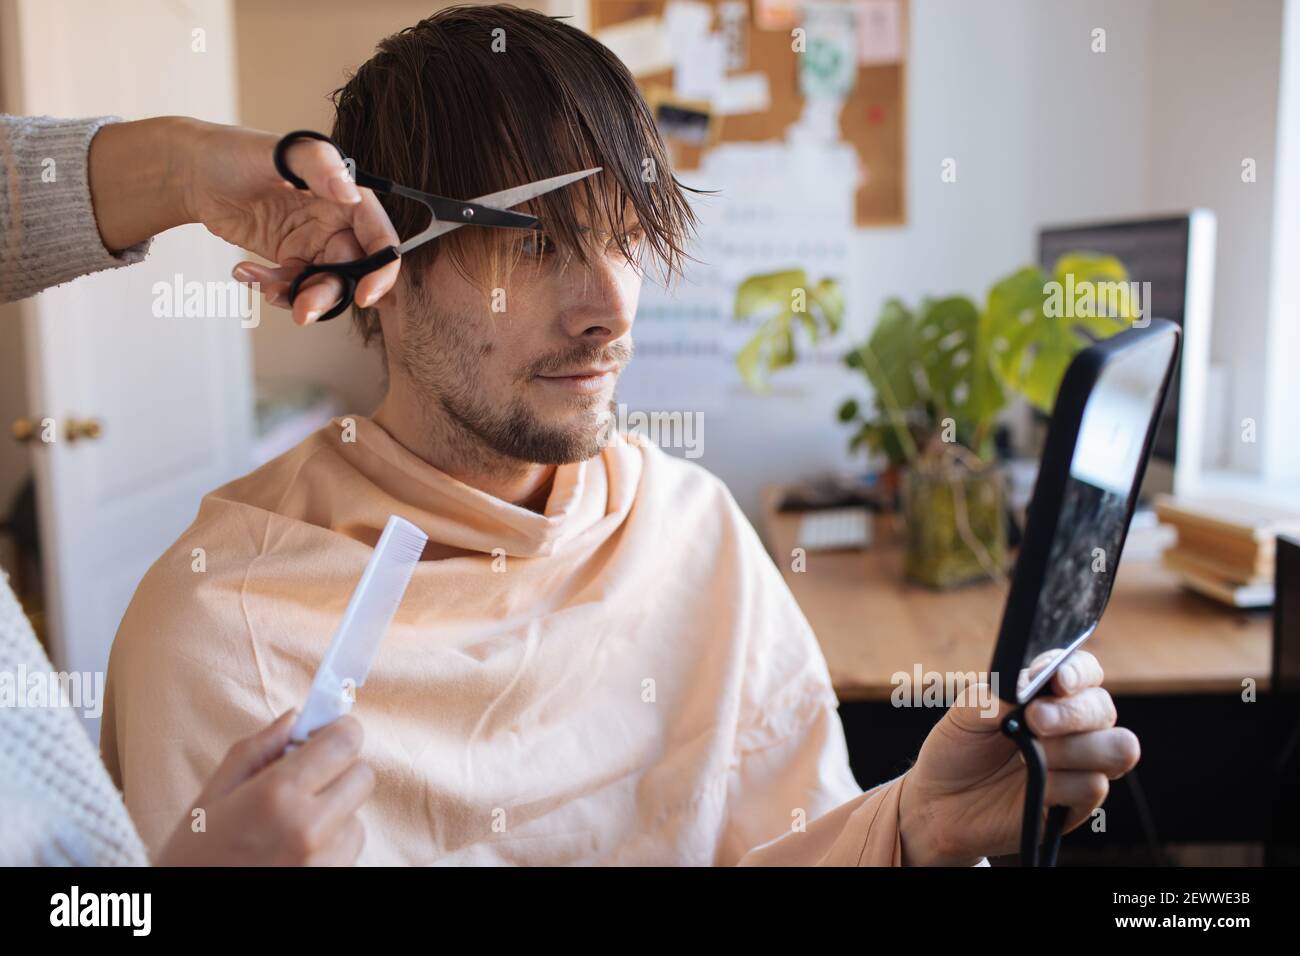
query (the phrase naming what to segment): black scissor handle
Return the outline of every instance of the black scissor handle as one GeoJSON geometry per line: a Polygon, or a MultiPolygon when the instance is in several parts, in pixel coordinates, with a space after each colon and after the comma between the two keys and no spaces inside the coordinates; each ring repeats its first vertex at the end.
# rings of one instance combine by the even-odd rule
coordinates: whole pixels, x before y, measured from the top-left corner
{"type": "MultiPolygon", "coordinates": [[[[304,281],[314,276],[326,274],[338,277],[343,285],[343,294],[337,303],[316,321],[326,321],[339,315],[353,303],[357,284],[362,277],[401,257],[396,246],[388,246],[360,260],[335,263],[321,263],[308,266],[291,281],[288,291],[288,298],[291,306],[304,281]]],[[[279,175],[297,189],[308,190],[308,184],[290,169],[287,162],[287,153],[290,146],[304,138],[330,143],[346,162],[348,158],[333,140],[321,133],[310,130],[298,130],[285,134],[277,143],[273,154],[274,164],[279,175]]],[[[391,191],[391,181],[353,170],[354,183],[384,192],[391,191]]]]}
{"type": "Polygon", "coordinates": [[[305,280],[314,276],[326,274],[338,277],[344,285],[343,293],[338,302],[316,321],[326,321],[339,315],[353,303],[357,283],[364,276],[401,257],[397,246],[388,246],[362,259],[346,262],[313,264],[308,266],[291,281],[288,291],[288,298],[291,306],[305,280]]]}
{"type": "MultiPolygon", "coordinates": [[[[299,190],[309,190],[308,184],[290,169],[287,162],[287,150],[298,140],[311,139],[327,143],[333,146],[345,163],[351,162],[342,149],[329,137],[313,130],[298,130],[286,134],[278,140],[273,153],[275,167],[281,177],[299,190]]],[[[371,175],[362,171],[352,168],[353,183],[380,192],[391,192],[393,187],[391,180],[371,175]]]]}
{"type": "Polygon", "coordinates": [[[276,145],[273,156],[276,169],[280,176],[296,188],[304,191],[309,188],[307,183],[290,169],[287,163],[287,149],[296,142],[303,139],[312,139],[328,143],[338,151],[341,158],[347,159],[340,148],[327,136],[318,132],[309,130],[298,130],[286,134],[280,138],[276,145]]]}

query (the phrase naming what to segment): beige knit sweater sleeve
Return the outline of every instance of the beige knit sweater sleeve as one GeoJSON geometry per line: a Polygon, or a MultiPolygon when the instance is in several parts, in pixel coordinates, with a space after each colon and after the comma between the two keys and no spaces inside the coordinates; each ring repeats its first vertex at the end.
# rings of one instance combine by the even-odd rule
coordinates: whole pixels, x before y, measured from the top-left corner
{"type": "MultiPolygon", "coordinates": [[[[144,848],[96,750],[71,709],[28,699],[30,683],[49,676],[53,669],[5,578],[0,572],[0,865],[142,865],[148,862],[144,848]]],[[[114,255],[103,246],[93,212],[87,176],[87,155],[94,132],[114,118],[70,120],[0,116],[0,301],[15,300],[91,272],[139,261],[147,252],[148,242],[114,255]]]]}
{"type": "Polygon", "coordinates": [[[0,114],[0,301],[14,301],[86,274],[141,261],[147,252],[149,241],[115,253],[104,248],[95,219],[88,180],[87,159],[91,142],[99,128],[118,119],[114,116],[72,120],[47,117],[17,117],[0,114]]]}

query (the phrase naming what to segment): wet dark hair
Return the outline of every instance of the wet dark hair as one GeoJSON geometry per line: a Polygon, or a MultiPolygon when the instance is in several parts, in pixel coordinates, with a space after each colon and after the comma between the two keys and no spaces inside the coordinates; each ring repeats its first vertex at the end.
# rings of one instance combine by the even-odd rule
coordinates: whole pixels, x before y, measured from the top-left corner
{"type": "MultiPolygon", "coordinates": [[[[466,199],[540,179],[601,165],[604,171],[517,208],[537,216],[560,253],[587,264],[592,242],[582,231],[582,210],[597,235],[607,235],[632,262],[639,258],[623,219],[633,211],[644,234],[643,253],[661,267],[667,280],[683,271],[686,247],[696,221],[649,109],[629,71],[607,47],[561,20],[510,5],[450,6],[382,41],[374,55],[331,95],[337,112],[332,137],[360,169],[433,194],[466,199]]],[[[428,243],[404,257],[402,274],[406,282],[420,289],[424,271],[442,254],[449,255],[460,274],[479,285],[487,274],[498,276],[503,257],[522,248],[526,231],[465,227],[428,243]]],[[[384,206],[403,240],[426,228],[429,212],[421,205],[398,197],[383,197],[384,206]]],[[[357,326],[366,343],[381,335],[375,309],[353,309],[357,326]]]]}

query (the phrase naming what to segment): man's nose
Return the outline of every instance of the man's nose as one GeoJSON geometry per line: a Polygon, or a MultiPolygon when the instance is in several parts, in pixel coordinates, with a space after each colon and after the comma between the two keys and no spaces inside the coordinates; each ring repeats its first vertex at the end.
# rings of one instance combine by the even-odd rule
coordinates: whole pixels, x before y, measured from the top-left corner
{"type": "Polygon", "coordinates": [[[564,331],[572,337],[603,342],[617,341],[630,331],[634,317],[640,286],[640,275],[618,255],[594,255],[586,267],[575,261],[570,263],[569,302],[561,313],[564,331]]]}

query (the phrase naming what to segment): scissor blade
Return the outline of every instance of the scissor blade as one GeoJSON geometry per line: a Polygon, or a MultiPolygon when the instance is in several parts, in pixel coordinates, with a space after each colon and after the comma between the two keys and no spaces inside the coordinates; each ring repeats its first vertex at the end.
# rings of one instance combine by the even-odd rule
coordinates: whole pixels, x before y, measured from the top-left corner
{"type": "Polygon", "coordinates": [[[549,178],[476,198],[470,201],[477,204],[504,210],[509,209],[529,200],[590,176],[601,171],[604,167],[596,167],[590,169],[549,178]]]}
{"type": "MultiPolygon", "coordinates": [[[[489,207],[502,211],[602,171],[603,166],[548,178],[479,197],[468,201],[476,205],[489,207]]],[[[398,247],[401,254],[405,254],[432,239],[469,224],[464,221],[451,221],[434,218],[423,232],[405,241],[398,247]]]]}

